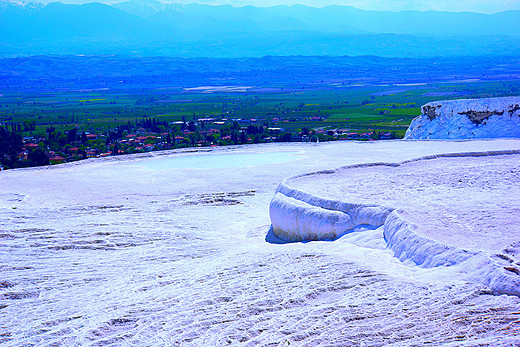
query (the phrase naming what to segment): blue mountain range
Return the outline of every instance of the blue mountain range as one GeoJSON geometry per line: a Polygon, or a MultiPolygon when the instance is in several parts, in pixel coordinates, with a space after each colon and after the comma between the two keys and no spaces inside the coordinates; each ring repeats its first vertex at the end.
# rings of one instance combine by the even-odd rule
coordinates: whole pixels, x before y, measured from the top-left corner
{"type": "Polygon", "coordinates": [[[386,57],[409,57],[511,55],[520,55],[520,33],[517,29],[520,18],[520,11],[508,11],[490,15],[466,12],[425,12],[415,11],[393,12],[367,11],[345,6],[332,6],[317,8],[300,5],[290,6],[258,7],[248,6],[242,7],[163,3],[156,0],[133,0],[112,5],[97,3],[74,5],[55,2],[44,5],[34,2],[19,2],[0,0],[0,57],[46,54],[118,54],[148,56],[211,57],[254,57],[270,55],[374,55],[386,57]]]}

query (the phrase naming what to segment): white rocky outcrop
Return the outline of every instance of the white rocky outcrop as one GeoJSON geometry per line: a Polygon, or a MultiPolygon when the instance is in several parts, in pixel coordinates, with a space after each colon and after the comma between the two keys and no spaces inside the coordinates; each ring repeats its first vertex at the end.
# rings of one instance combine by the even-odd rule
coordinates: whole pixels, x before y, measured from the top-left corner
{"type": "Polygon", "coordinates": [[[422,107],[422,114],[412,121],[405,135],[405,139],[461,139],[484,138],[500,138],[504,137],[515,138],[520,138],[520,97],[505,97],[501,98],[494,98],[451,100],[430,102],[422,107]]]}

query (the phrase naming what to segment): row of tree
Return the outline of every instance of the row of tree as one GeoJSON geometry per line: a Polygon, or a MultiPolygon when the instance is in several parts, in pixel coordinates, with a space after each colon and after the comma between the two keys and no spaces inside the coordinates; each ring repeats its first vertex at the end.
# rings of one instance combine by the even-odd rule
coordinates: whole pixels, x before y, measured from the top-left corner
{"type": "Polygon", "coordinates": [[[49,159],[43,148],[37,147],[29,152],[27,160],[23,161],[19,159],[18,153],[23,149],[23,142],[22,135],[18,132],[14,131],[10,131],[5,127],[0,127],[0,165],[4,168],[12,168],[28,166],[40,166],[49,164],[49,159]]]}

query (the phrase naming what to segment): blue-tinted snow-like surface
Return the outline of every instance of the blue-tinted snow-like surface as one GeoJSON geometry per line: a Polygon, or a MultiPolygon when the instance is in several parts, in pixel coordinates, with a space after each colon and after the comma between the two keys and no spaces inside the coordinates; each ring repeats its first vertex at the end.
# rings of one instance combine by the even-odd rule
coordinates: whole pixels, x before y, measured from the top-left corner
{"type": "Polygon", "coordinates": [[[302,156],[295,152],[274,152],[270,153],[235,153],[213,154],[199,154],[185,155],[151,160],[141,161],[138,165],[147,169],[156,171],[156,170],[179,169],[184,168],[207,169],[250,167],[269,164],[278,164],[300,159],[302,156]]]}

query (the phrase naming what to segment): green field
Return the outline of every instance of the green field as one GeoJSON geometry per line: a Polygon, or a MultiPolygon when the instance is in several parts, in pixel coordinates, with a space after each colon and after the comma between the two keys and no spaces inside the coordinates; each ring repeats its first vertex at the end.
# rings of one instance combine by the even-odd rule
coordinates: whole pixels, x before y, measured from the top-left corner
{"type": "Polygon", "coordinates": [[[0,99],[0,124],[22,124],[24,135],[44,134],[47,127],[52,126],[62,132],[76,126],[82,131],[95,133],[111,131],[121,125],[144,118],[153,117],[163,122],[196,121],[201,118],[214,118],[218,120],[247,120],[256,119],[259,124],[281,127],[290,131],[299,131],[303,128],[328,130],[339,128],[360,132],[368,130],[394,131],[398,137],[402,136],[407,126],[414,117],[420,115],[420,106],[432,100],[500,96],[512,95],[511,90],[519,87],[519,82],[509,81],[504,83],[488,82],[425,85],[404,87],[386,86],[377,87],[371,86],[342,86],[312,90],[282,92],[213,93],[207,94],[179,89],[171,90],[165,93],[158,90],[142,93],[105,90],[89,91],[65,91],[57,93],[27,94],[5,93],[0,99]]]}

